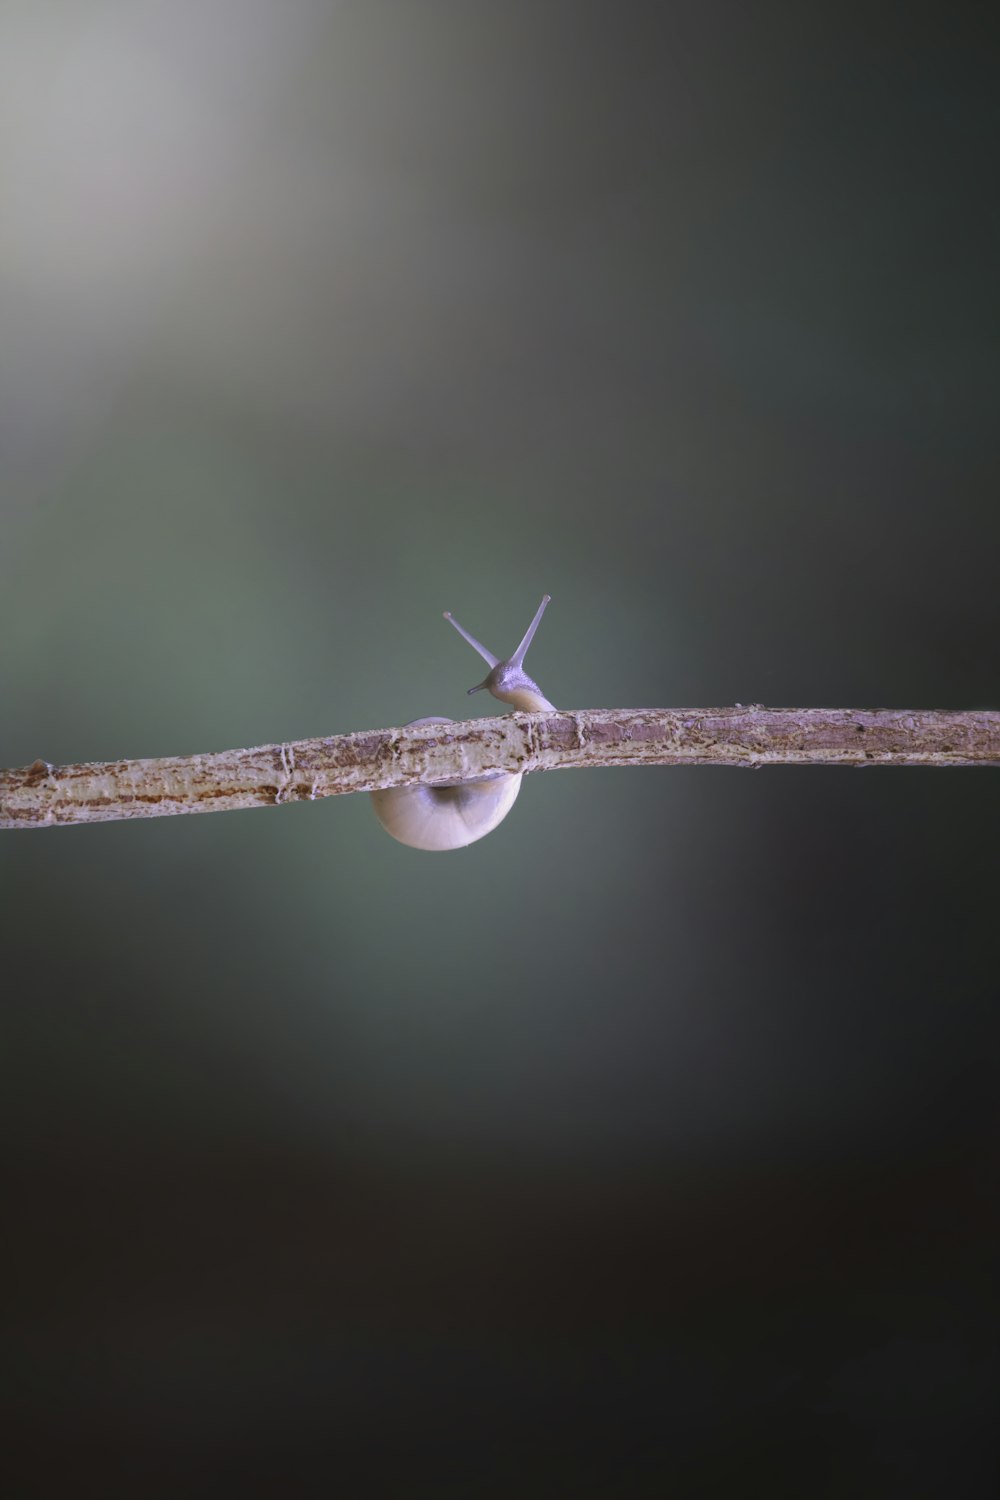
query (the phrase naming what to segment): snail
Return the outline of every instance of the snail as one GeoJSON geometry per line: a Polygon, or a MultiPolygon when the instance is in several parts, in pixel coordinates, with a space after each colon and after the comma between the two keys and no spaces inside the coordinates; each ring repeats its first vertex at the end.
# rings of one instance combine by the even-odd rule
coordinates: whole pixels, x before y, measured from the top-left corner
{"type": "MultiPolygon", "coordinates": [[[[499,772],[473,781],[437,786],[419,785],[389,788],[371,793],[374,810],[382,826],[401,843],[423,850],[444,850],[460,848],[478,840],[496,828],[513,806],[521,786],[522,773],[499,772]]],[[[485,689],[517,710],[536,713],[555,709],[534,681],[524,672],[523,661],[551,597],[546,594],[520,644],[508,659],[500,660],[460,625],[448,611],[443,615],[491,668],[485,680],[467,691],[472,694],[485,689]]],[[[441,715],[412,720],[410,725],[454,722],[441,715]]]]}

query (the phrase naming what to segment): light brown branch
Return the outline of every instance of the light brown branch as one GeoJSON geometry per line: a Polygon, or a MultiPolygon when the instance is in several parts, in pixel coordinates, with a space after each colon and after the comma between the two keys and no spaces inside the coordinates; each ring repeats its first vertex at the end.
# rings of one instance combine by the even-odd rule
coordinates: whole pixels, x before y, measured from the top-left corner
{"type": "Polygon", "coordinates": [[[418,783],[458,783],[498,770],[527,772],[586,767],[708,764],[750,767],[778,764],[873,766],[1000,766],[1000,711],[777,709],[738,706],[718,709],[618,709],[507,715],[462,722],[385,729],[192,756],[58,766],[39,760],[27,768],[0,771],[0,828],[21,828],[245,808],[418,783]]]}

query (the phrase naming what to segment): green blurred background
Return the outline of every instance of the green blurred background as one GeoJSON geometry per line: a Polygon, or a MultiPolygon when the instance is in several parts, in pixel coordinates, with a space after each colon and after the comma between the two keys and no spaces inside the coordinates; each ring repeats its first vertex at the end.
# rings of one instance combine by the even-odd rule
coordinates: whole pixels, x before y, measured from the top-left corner
{"type": "MultiPolygon", "coordinates": [[[[998,707],[996,71],[974,13],[783,5],[204,0],[4,1],[0,8],[0,764],[179,754],[488,710],[463,696],[483,667],[440,617],[446,607],[497,652],[513,648],[545,590],[554,595],[528,666],[561,707],[729,704],[998,707]]],[[[771,770],[760,777],[697,768],[532,777],[501,830],[461,853],[423,856],[390,841],[363,799],[2,837],[5,1452],[10,1495],[89,1494],[726,1495],[750,1480],[772,1495],[920,1495],[985,1493],[994,1456],[998,813],[996,774],[771,770]]]]}

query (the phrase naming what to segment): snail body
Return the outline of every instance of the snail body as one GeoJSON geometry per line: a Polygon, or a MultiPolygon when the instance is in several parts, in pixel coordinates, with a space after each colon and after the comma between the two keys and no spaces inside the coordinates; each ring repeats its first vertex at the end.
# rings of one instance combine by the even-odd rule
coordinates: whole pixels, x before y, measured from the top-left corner
{"type": "MultiPolygon", "coordinates": [[[[415,848],[432,851],[461,848],[487,835],[506,817],[519,793],[522,773],[498,773],[472,781],[438,786],[420,785],[390,788],[370,793],[378,821],[398,841],[415,848]]],[[[485,680],[467,691],[472,694],[485,689],[499,700],[522,712],[554,711],[554,706],[524,670],[524,658],[551,597],[545,595],[522,641],[509,658],[501,660],[483,646],[446,611],[444,616],[491,668],[485,680]]],[[[411,721],[415,724],[454,722],[439,715],[411,721]]]]}

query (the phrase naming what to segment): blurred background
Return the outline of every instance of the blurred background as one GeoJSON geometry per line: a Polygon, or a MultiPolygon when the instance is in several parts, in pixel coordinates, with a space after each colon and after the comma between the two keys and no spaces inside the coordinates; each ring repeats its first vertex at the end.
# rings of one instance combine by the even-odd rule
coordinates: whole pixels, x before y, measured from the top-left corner
{"type": "MultiPolygon", "coordinates": [[[[795,705],[999,708],[996,63],[970,7],[929,23],[911,7],[361,0],[3,0],[0,20],[0,764],[179,754],[488,711],[464,696],[484,668],[440,616],[446,607],[497,653],[514,647],[545,590],[554,595],[528,666],[559,706],[795,705]]],[[[2,836],[3,1451],[8,1495],[306,1494],[467,1496],[648,1494],[991,1495],[995,1492],[999,776],[989,772],[684,769],[535,776],[498,832],[460,853],[421,855],[389,840],[364,799],[2,836]]]]}

